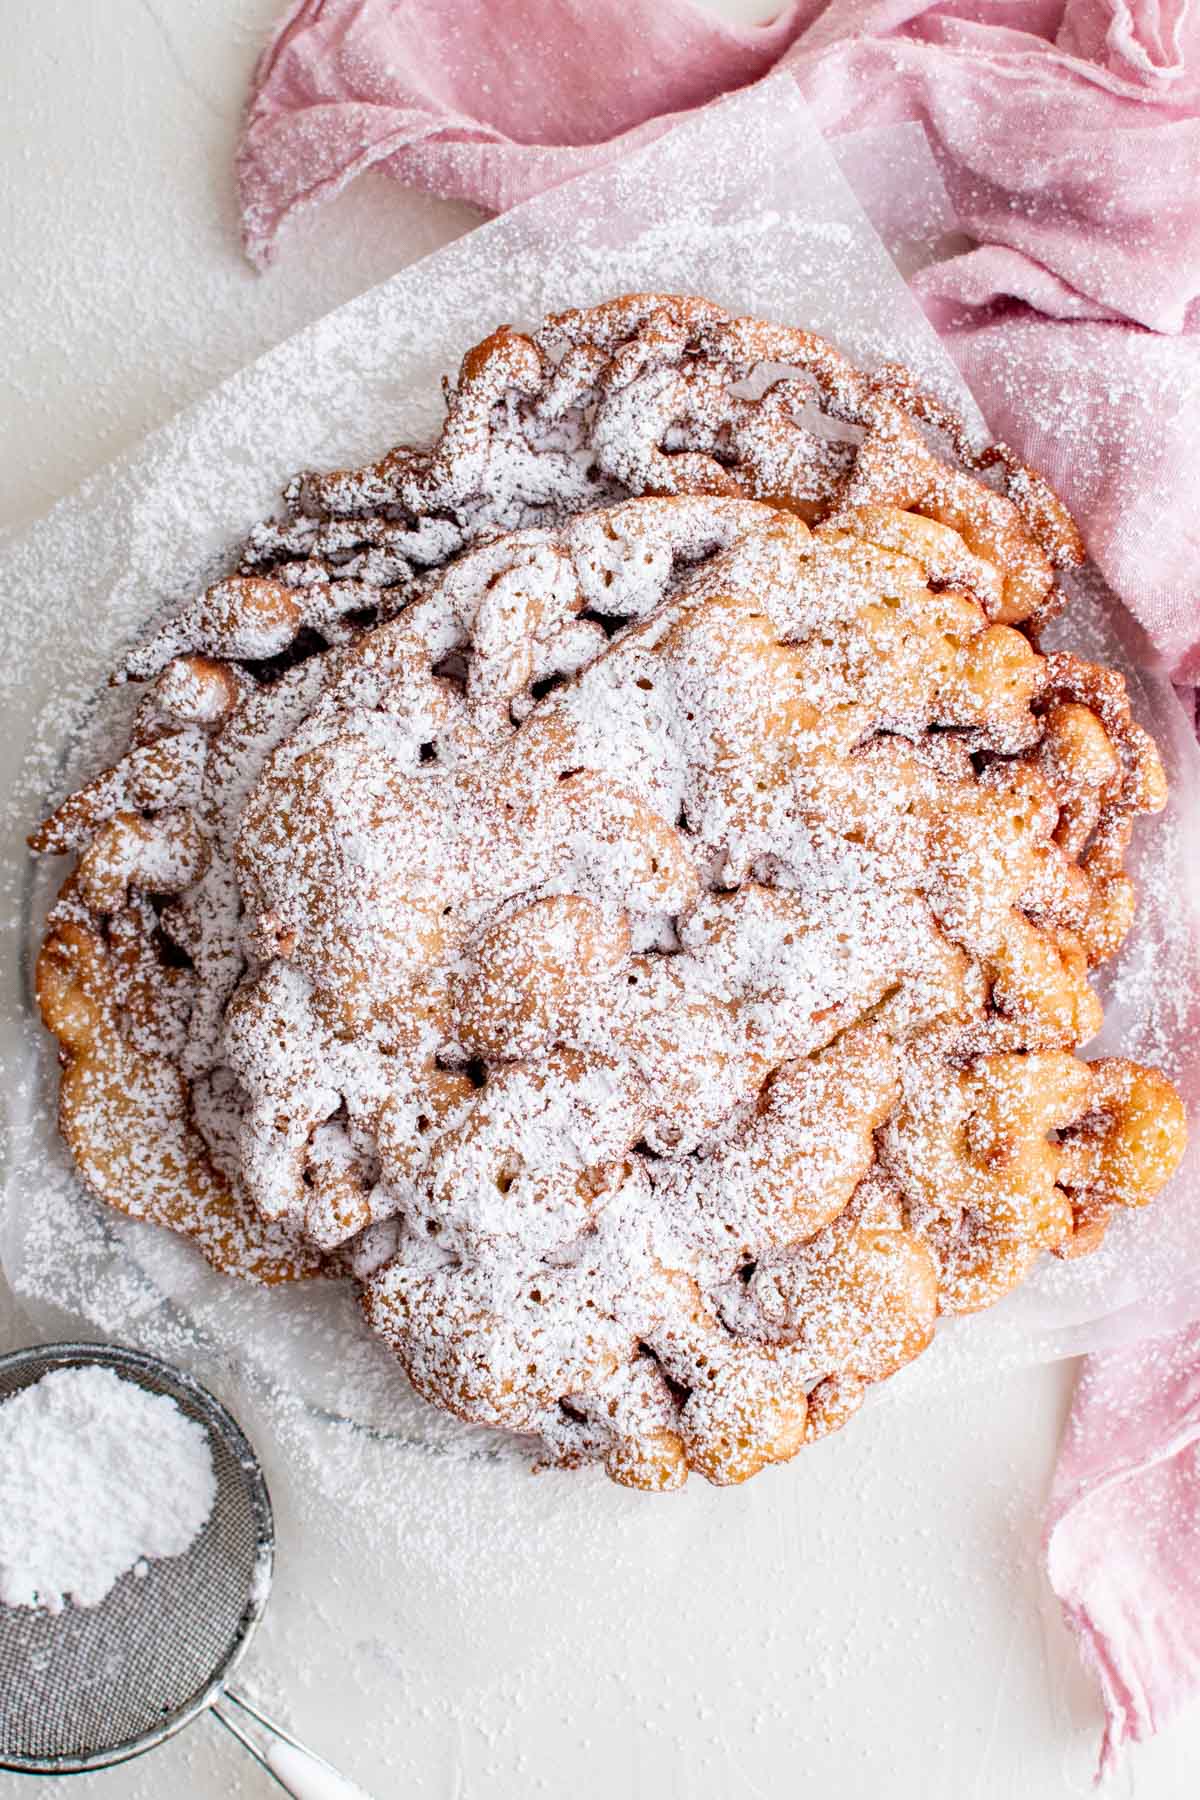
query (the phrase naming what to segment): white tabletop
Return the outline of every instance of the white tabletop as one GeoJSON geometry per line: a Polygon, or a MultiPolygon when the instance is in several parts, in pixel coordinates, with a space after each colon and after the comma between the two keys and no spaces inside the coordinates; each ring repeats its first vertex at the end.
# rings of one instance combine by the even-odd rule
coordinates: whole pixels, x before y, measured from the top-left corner
{"type": "MultiPolygon", "coordinates": [[[[773,1800],[776,1795],[1054,1798],[1088,1792],[1101,1713],[1040,1572],[1040,1518],[1074,1369],[1060,1364],[944,1395],[887,1395],[845,1434],[742,1490],[641,1502],[677,1508],[705,1625],[664,1613],[661,1597],[581,1554],[578,1589],[545,1639],[546,1594],[500,1605],[501,1582],[461,1599],[441,1642],[380,1639],[329,1539],[290,1502],[287,1469],[272,1471],[280,1525],[280,1565],[268,1622],[253,1652],[255,1683],[301,1733],[378,1795],[450,1800],[535,1793],[601,1800],[632,1793],[695,1800],[773,1800]],[[705,1597],[704,1537],[731,1532],[748,1545],[745,1577],[734,1593],[705,1597]],[[383,1657],[396,1672],[388,1708],[356,1706],[355,1664],[383,1657]],[[545,1679],[547,1646],[579,1668],[573,1684],[545,1679]]],[[[276,267],[260,278],[239,257],[231,158],[250,67],[278,0],[5,0],[0,68],[0,202],[4,248],[0,295],[0,526],[21,523],[260,350],[473,224],[473,212],[367,178],[288,236],[276,267]]],[[[141,1763],[35,1791],[128,1800],[174,1793],[189,1800],[279,1792],[207,1721],[141,1763]]],[[[1200,1708],[1130,1756],[1111,1791],[1156,1800],[1195,1795],[1200,1753],[1200,1708]]],[[[395,1554],[378,1573],[391,1585],[435,1578],[395,1554]]],[[[0,1349],[23,1339],[11,1299],[0,1292],[0,1349]]],[[[764,0],[719,0],[728,16],[769,17],[764,0]]],[[[0,1800],[34,1789],[0,1774],[0,1800]]]]}

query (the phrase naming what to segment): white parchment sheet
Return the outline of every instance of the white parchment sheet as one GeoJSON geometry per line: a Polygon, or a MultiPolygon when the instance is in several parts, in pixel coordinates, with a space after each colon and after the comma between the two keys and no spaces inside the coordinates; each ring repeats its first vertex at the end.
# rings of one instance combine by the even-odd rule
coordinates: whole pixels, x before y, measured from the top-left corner
{"type": "MultiPolygon", "coordinates": [[[[567,185],[484,226],[285,342],[92,481],[27,532],[0,544],[0,679],[14,780],[4,805],[4,878],[9,929],[3,1049],[6,1134],[0,1257],[6,1277],[43,1333],[114,1335],[254,1386],[258,1417],[311,1457],[314,1485],[378,1509],[382,1489],[366,1476],[367,1453],[386,1489],[404,1489],[377,1464],[419,1450],[482,1463],[511,1453],[491,1437],[440,1418],[414,1400],[391,1358],[362,1328],[348,1287],[326,1283],[266,1293],[217,1278],[188,1245],[99,1209],[75,1182],[54,1130],[54,1055],[29,1010],[30,951],[61,867],[34,868],[22,837],[69,780],[98,766],[120,735],[130,698],[103,685],[123,648],[158,614],[212,579],[247,528],[274,510],[279,489],[298,467],[344,466],[433,433],[441,413],[440,381],[468,347],[501,322],[531,324],[545,311],[648,288],[702,293],[734,309],[801,324],[830,336],[857,361],[902,360],[983,431],[972,401],[863,209],[910,266],[951,223],[920,129],[865,133],[838,146],[861,206],[789,79],[783,77],[698,116],[623,164],[567,185]]],[[[1200,757],[1169,686],[1139,673],[1123,641],[1120,610],[1098,584],[1083,579],[1058,636],[1127,670],[1138,716],[1157,733],[1174,787],[1167,819],[1139,829],[1133,864],[1143,892],[1140,930],[1107,981],[1108,1020],[1101,1045],[1160,1063],[1194,1090],[1198,937],[1186,873],[1199,867],[1200,757]]],[[[944,1381],[952,1367],[974,1375],[1165,1327],[1200,1311],[1200,1285],[1190,1273],[1200,1229],[1196,1149],[1169,1197],[1144,1217],[1120,1220],[1100,1254],[1080,1263],[1046,1262],[1024,1289],[988,1314],[949,1328],[902,1382],[944,1381]]]]}

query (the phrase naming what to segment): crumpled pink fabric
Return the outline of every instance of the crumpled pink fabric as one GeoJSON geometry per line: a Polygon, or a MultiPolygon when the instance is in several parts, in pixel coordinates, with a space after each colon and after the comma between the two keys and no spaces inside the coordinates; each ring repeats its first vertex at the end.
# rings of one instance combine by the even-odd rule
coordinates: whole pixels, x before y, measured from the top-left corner
{"type": "Polygon", "coordinates": [[[1107,1714],[1099,1773],[1111,1771],[1122,1742],[1148,1737],[1200,1689],[1200,1323],[1171,1336],[1088,1358],[1078,1384],[1053,1485],[1046,1541],[1047,1570],[1085,1659],[1099,1678],[1107,1714]]]}
{"type": "MultiPolygon", "coordinates": [[[[961,224],[975,246],[922,272],[917,291],[996,432],[1047,473],[1081,522],[1093,558],[1141,628],[1146,658],[1181,684],[1200,684],[1200,46],[1200,6],[1174,0],[797,0],[766,27],[734,27],[677,0],[323,0],[301,0],[284,17],[259,65],[238,162],[246,252],[265,265],[284,221],[373,167],[411,185],[499,210],[649,140],[681,113],[787,65],[826,133],[915,120],[924,126],[961,224]]],[[[1049,1574],[1102,1684],[1108,1719],[1101,1766],[1109,1768],[1120,1742],[1152,1733],[1200,1680],[1200,1326],[1172,1339],[1087,1360],[1057,1474],[1048,1544],[1049,1574]]]]}

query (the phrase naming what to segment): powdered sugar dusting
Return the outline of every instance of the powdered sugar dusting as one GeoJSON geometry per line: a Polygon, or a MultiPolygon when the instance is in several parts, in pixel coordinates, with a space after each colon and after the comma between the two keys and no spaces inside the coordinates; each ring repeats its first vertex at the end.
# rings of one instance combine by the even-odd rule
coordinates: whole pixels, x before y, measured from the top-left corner
{"type": "MultiPolygon", "coordinates": [[[[218,570],[208,562],[265,510],[290,470],[370,453],[394,436],[400,418],[413,438],[430,429],[436,378],[489,315],[524,318],[581,296],[578,238],[562,249],[577,224],[592,234],[583,248],[595,296],[625,287],[688,284],[704,255],[706,289],[751,311],[803,317],[859,353],[897,355],[954,391],[955,378],[858,218],[824,177],[825,151],[804,120],[775,97],[739,104],[726,118],[741,134],[737,155],[697,154],[698,141],[641,157],[624,186],[627,220],[619,225],[607,189],[590,222],[552,196],[320,327],[223,394],[183,432],[166,432],[136,481],[120,480],[60,519],[32,562],[24,550],[19,592],[33,596],[23,618],[36,619],[55,568],[86,569],[95,594],[89,643],[57,643],[55,674],[62,696],[44,727],[31,781],[42,790],[51,759],[129,636],[157,601],[191,594],[218,570]],[[780,215],[778,233],[754,233],[763,258],[751,267],[735,217],[767,203],[780,215]],[[826,221],[834,216],[853,225],[831,262],[826,221]],[[798,188],[790,172],[797,133],[804,137],[805,182],[798,188]],[[628,220],[659,212],[640,240],[628,220]],[[724,236],[711,237],[714,209],[723,208],[724,236]]],[[[42,1149],[37,1129],[22,1153],[34,1171],[26,1201],[10,1213],[6,1257],[30,1302],[55,1293],[112,1330],[126,1329],[188,1358],[197,1354],[195,1328],[161,1305],[164,1292],[198,1308],[220,1342],[281,1373],[288,1388],[410,1439],[434,1437],[444,1453],[475,1454],[469,1436],[447,1433],[430,1412],[418,1417],[332,1286],[259,1296],[217,1283],[177,1244],[96,1214],[72,1192],[55,1148],[42,1149]]],[[[1172,1248],[1156,1263],[1154,1246],[1186,1228],[1185,1206],[1138,1223],[1136,1236],[1084,1266],[1048,1268],[1016,1302],[962,1335],[964,1361],[992,1363],[1011,1339],[1014,1354],[1046,1353],[1061,1318],[1103,1315],[1111,1292],[1167,1292],[1181,1261],[1172,1248]]],[[[1153,875],[1143,882],[1143,917],[1160,917],[1157,894],[1182,891],[1170,839],[1159,832],[1136,852],[1153,875]]],[[[346,1505],[354,1504],[355,1436],[344,1432],[336,1465],[315,1457],[309,1473],[320,1487],[337,1472],[346,1505]]],[[[1164,906],[1158,943],[1169,958],[1190,955],[1184,921],[1164,906]]],[[[277,1395],[268,1412],[276,1428],[298,1439],[304,1415],[277,1395]]],[[[1151,1017],[1171,984],[1145,980],[1137,1002],[1151,1017]]],[[[378,1509],[393,1481],[383,1466],[362,1497],[378,1509]]],[[[1110,662],[1121,650],[1108,639],[1097,652],[1110,662]]],[[[110,753],[93,738],[92,769],[110,753]]],[[[27,822],[37,807],[25,797],[18,815],[27,822]]],[[[29,1051],[21,1048],[18,1067],[28,1082],[29,1051]]],[[[108,737],[119,744],[124,725],[118,716],[108,737]]]]}
{"type": "MultiPolygon", "coordinates": [[[[1107,1081],[1065,1053],[1095,1018],[1083,951],[1102,961],[1128,922],[1119,863],[1132,813],[1161,805],[1161,771],[1109,676],[1065,657],[1044,663],[1010,625],[1045,606],[1050,567],[1014,508],[931,456],[897,404],[821,344],[687,301],[641,298],[553,321],[563,359],[504,331],[470,354],[433,451],[395,450],[372,468],[297,483],[294,503],[347,522],[356,504],[445,509],[468,538],[506,512],[554,506],[563,522],[496,537],[424,581],[321,580],[328,567],[283,531],[284,561],[215,585],[127,665],[158,680],[139,711],[130,758],[210,729],[142,818],[112,813],[109,776],[71,798],[39,834],[53,844],[91,815],[96,832],[49,923],[38,998],[68,1057],[61,1120],[81,1166],[105,1198],[194,1232],[218,1264],[269,1275],[245,1227],[213,1241],[214,1184],[177,1153],[175,1212],[106,1186],[107,1165],[169,1129],[168,1061],[123,1059],[120,1099],[103,1080],[122,1040],[106,970],[129,887],[175,896],[161,923],[209,1001],[199,1033],[176,1042],[200,1099],[193,1116],[234,1199],[327,1250],[348,1243],[370,1322],[397,1350],[417,1389],[465,1418],[537,1434],[558,1461],[598,1459],[628,1486],[676,1486],[691,1468],[736,1481],[845,1421],[866,1388],[926,1346],[936,1308],[968,1311],[997,1298],[1085,1218],[1094,1235],[1131,1182],[1103,1175],[1132,1080],[1165,1120],[1149,1192],[1170,1172],[1172,1096],[1148,1071],[1107,1081]],[[818,369],[822,403],[869,427],[860,445],[810,439],[788,410],[729,394],[729,378],[783,355],[818,369]],[[686,493],[572,515],[590,444],[589,483],[685,487],[745,480],[829,520],[812,532],[789,510],[686,493]],[[358,616],[377,593],[381,624],[346,635],[334,595],[348,587],[358,616]],[[265,653],[302,659],[260,685],[253,671],[265,653]],[[1094,837],[1117,861],[1075,866],[1094,837]],[[922,498],[932,518],[888,503],[922,498]]],[[[150,1016],[158,1019],[179,973],[146,949],[150,1016]]]]}

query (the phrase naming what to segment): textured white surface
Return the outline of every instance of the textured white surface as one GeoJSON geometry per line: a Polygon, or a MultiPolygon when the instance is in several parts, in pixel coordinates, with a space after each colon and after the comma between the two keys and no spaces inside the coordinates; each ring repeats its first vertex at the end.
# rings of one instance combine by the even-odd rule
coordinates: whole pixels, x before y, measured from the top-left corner
{"type": "MultiPolygon", "coordinates": [[[[1010,1376],[991,1390],[961,1388],[935,1406],[924,1390],[871,1409],[852,1432],[737,1494],[701,1489],[626,1521],[662,1546],[662,1590],[580,1541],[578,1589],[561,1609],[547,1593],[504,1595],[504,1533],[489,1531],[489,1515],[522,1505],[521,1484],[475,1480],[445,1528],[479,1535],[480,1584],[448,1584],[425,1543],[361,1546],[371,1583],[441,1602],[454,1631],[384,1641],[373,1629],[353,1544],[303,1518],[285,1466],[270,1470],[280,1521],[279,1580],[252,1666],[261,1697],[377,1796],[660,1795],[699,1800],[803,1791],[818,1795],[1049,1796],[1087,1792],[1100,1714],[1038,1568],[1040,1514],[1071,1378],[1067,1364],[1010,1376]],[[707,1591],[705,1544],[744,1542],[745,1574],[736,1593],[707,1591]],[[393,1673],[393,1705],[363,1717],[353,1673],[366,1662],[393,1673]],[[538,1706],[549,1666],[566,1656],[579,1670],[570,1708],[538,1706]],[[695,1601],[680,1607],[679,1559],[694,1573],[695,1601]],[[663,1681],[645,1680],[647,1642],[659,1648],[663,1681]],[[790,1593],[778,1575],[805,1571],[790,1593]]],[[[230,167],[241,95],[272,0],[114,0],[104,9],[66,0],[6,0],[0,98],[0,188],[6,255],[0,298],[0,436],[5,446],[0,525],[21,522],[270,343],[469,226],[471,213],[367,181],[293,233],[269,276],[254,278],[237,256],[230,167]]],[[[202,1800],[279,1791],[210,1726],[201,1725],[148,1762],[40,1791],[140,1800],[175,1791],[202,1800]]],[[[1158,1800],[1194,1794],[1200,1719],[1194,1714],[1129,1760],[1113,1791],[1158,1800]]],[[[23,1336],[0,1295],[0,1347],[23,1336]]],[[[771,9],[726,1],[721,10],[759,17],[771,9]]],[[[0,1775],[2,1800],[26,1791],[18,1778],[0,1775]]]]}

